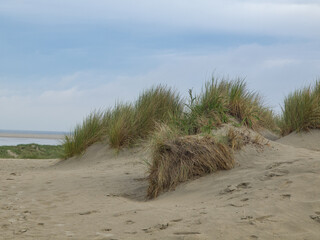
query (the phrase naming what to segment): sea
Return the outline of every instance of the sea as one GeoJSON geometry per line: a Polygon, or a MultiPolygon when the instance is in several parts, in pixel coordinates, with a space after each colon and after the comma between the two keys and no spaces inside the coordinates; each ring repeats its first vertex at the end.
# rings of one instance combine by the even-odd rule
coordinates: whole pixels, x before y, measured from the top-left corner
{"type": "Polygon", "coordinates": [[[0,130],[0,146],[15,146],[21,144],[33,144],[31,143],[42,145],[58,145],[62,144],[62,136],[63,136],[68,133],[64,132],[50,131],[35,131],[13,130],[0,130]],[[19,135],[24,137],[15,137],[15,135],[19,136],[19,135]],[[5,136],[10,134],[10,137],[5,136]],[[30,137],[27,136],[29,135],[30,137]],[[47,137],[50,136],[49,138],[47,137]]]}

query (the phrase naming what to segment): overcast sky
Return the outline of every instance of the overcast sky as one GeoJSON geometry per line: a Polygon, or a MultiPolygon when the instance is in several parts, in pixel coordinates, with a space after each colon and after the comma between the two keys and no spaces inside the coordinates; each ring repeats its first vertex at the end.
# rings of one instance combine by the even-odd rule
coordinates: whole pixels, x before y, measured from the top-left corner
{"type": "Polygon", "coordinates": [[[192,88],[197,92],[213,74],[218,77],[245,78],[250,89],[259,91],[271,107],[278,111],[285,95],[297,88],[313,83],[320,75],[320,1],[277,0],[261,1],[247,0],[121,0],[117,1],[100,0],[0,0],[0,129],[37,130],[69,131],[93,110],[113,106],[116,101],[125,101],[134,100],[142,90],[159,83],[175,87],[182,95],[192,88]]]}

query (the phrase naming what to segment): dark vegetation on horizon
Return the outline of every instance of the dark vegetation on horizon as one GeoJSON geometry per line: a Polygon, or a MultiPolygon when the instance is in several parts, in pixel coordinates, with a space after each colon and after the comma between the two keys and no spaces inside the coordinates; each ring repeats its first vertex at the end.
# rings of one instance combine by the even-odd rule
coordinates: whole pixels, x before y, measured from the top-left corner
{"type": "Polygon", "coordinates": [[[0,158],[7,158],[28,159],[56,159],[60,158],[63,154],[64,148],[62,145],[55,146],[49,145],[27,144],[19,144],[21,145],[13,146],[0,146],[0,158]]]}

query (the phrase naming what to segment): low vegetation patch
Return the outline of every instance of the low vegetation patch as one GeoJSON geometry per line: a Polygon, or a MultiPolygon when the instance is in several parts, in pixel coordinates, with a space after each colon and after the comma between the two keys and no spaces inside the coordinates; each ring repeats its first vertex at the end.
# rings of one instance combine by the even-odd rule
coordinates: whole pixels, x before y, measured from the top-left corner
{"type": "Polygon", "coordinates": [[[63,151],[64,150],[62,145],[55,146],[49,145],[27,144],[20,144],[22,145],[12,146],[0,146],[0,158],[7,158],[28,159],[57,159],[62,157],[63,151]]]}
{"type": "Polygon", "coordinates": [[[285,98],[283,107],[282,108],[282,114],[279,118],[278,123],[281,130],[282,135],[287,135],[294,131],[298,132],[303,131],[307,131],[311,129],[320,129],[320,80],[317,80],[314,86],[310,86],[297,90],[290,94],[285,98]]]}

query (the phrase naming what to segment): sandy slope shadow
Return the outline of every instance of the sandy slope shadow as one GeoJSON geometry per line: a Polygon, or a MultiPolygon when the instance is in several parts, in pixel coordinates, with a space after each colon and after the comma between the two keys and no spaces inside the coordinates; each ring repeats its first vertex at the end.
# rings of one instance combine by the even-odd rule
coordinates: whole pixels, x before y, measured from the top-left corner
{"type": "Polygon", "coordinates": [[[90,183],[98,182],[102,189],[101,189],[107,196],[122,197],[137,201],[143,201],[146,199],[147,185],[146,175],[147,167],[144,161],[148,154],[141,148],[127,149],[117,152],[103,143],[96,143],[87,149],[83,155],[74,157],[66,160],[63,160],[50,167],[54,170],[70,174],[79,175],[80,179],[79,181],[83,182],[82,187],[90,186],[90,183]]]}

